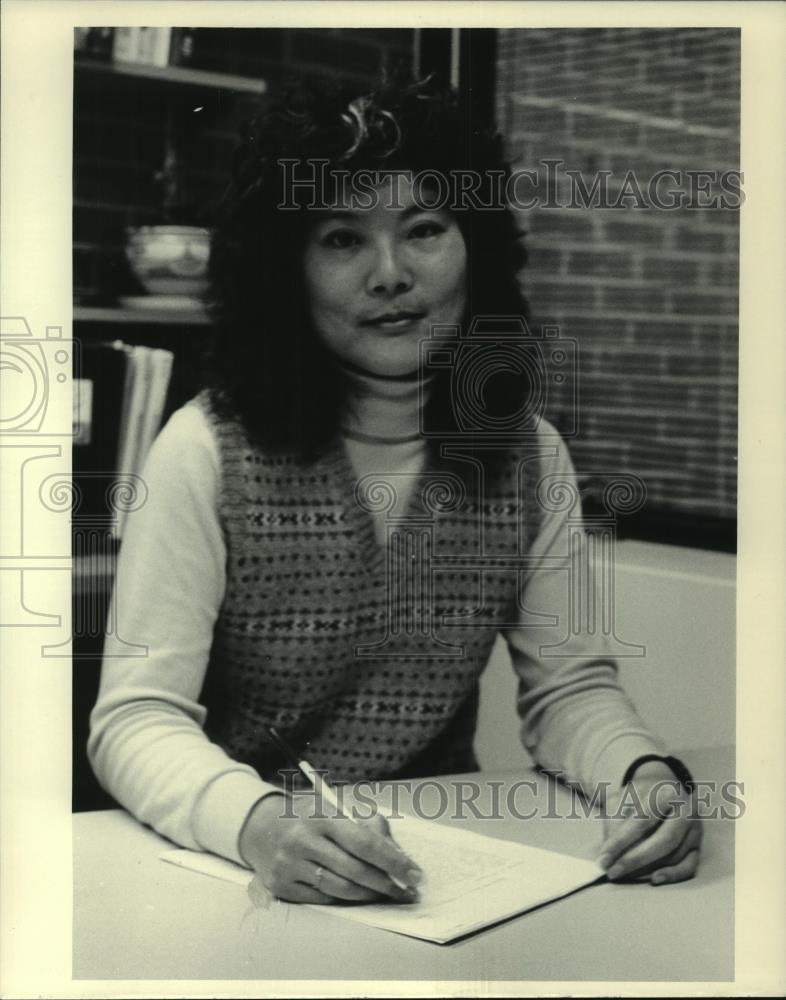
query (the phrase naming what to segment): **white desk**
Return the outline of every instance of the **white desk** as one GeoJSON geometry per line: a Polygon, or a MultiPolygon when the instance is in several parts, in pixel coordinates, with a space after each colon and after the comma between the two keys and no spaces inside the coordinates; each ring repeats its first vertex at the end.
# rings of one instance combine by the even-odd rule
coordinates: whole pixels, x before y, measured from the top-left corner
{"type": "MultiPolygon", "coordinates": [[[[633,980],[732,980],[734,947],[733,821],[706,821],[702,867],[694,881],[671,886],[600,884],[444,947],[343,921],[327,907],[318,911],[287,904],[274,904],[269,911],[253,910],[243,888],[160,862],[159,855],[169,844],[120,811],[74,815],[74,979],[450,980],[477,983],[499,980],[633,980]]],[[[597,854],[602,824],[596,819],[550,819],[540,816],[526,822],[509,816],[501,820],[464,819],[470,829],[590,858],[597,854]]],[[[719,781],[734,779],[732,751],[696,751],[685,757],[698,779],[719,781]]],[[[482,773],[481,780],[533,778],[532,773],[482,773]]],[[[545,779],[539,776],[538,802],[546,806],[545,779]]],[[[533,799],[520,800],[520,809],[531,808],[533,799]]],[[[560,803],[566,802],[566,790],[557,788],[560,803]]],[[[424,804],[436,801],[436,794],[423,797],[424,804]]]]}

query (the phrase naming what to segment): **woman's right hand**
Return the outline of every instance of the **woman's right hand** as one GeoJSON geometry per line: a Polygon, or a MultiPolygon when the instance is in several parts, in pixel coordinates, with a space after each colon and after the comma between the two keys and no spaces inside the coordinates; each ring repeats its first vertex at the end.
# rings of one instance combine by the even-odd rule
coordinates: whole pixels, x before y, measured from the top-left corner
{"type": "Polygon", "coordinates": [[[293,902],[329,904],[339,902],[415,902],[418,898],[417,887],[424,874],[395,843],[390,834],[387,821],[381,816],[355,821],[342,816],[314,815],[314,797],[310,794],[293,796],[287,804],[281,794],[271,794],[260,800],[250,814],[241,832],[239,845],[241,855],[267,890],[280,899],[293,902]],[[392,877],[409,887],[406,891],[398,888],[392,877]]]}

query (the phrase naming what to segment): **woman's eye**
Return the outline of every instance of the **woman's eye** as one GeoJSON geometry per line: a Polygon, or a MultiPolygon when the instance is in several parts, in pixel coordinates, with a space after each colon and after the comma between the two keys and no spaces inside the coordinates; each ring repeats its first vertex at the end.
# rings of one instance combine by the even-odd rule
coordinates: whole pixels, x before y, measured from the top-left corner
{"type": "Polygon", "coordinates": [[[410,230],[410,237],[417,239],[422,239],[441,234],[445,232],[445,227],[437,222],[430,221],[419,223],[410,230]]]}
{"type": "Polygon", "coordinates": [[[322,246],[334,249],[347,249],[359,243],[359,239],[357,235],[349,230],[335,230],[326,234],[320,241],[322,246]]]}

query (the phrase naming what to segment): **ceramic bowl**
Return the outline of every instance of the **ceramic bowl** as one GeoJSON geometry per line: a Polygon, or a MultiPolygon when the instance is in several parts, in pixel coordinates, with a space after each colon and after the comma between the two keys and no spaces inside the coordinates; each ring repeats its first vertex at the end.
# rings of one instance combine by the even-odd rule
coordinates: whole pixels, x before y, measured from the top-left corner
{"type": "Polygon", "coordinates": [[[154,295],[200,297],[207,289],[207,269],[211,236],[207,229],[192,226],[156,225],[128,230],[126,255],[134,274],[149,294],[154,295]]]}

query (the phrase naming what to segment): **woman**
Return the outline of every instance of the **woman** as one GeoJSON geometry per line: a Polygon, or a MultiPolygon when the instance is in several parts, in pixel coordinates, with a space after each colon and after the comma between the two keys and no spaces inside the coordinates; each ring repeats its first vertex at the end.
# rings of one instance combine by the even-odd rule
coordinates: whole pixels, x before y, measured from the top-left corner
{"type": "MultiPolygon", "coordinates": [[[[218,336],[212,385],[170,418],[145,466],[150,500],[128,526],[118,566],[117,633],[148,646],[144,660],[118,659],[114,636],[109,636],[88,751],[100,781],[131,813],[182,845],[208,850],[248,865],[282,899],[307,902],[415,898],[422,873],[392,842],[381,818],[361,825],[314,815],[310,797],[283,810],[279,770],[286,765],[266,736],[272,724],[334,781],[412,777],[477,769],[472,749],[479,678],[498,632],[504,633],[520,683],[521,738],[539,765],[560,770],[590,794],[605,781],[622,794],[630,782],[644,800],[657,784],[667,781],[674,805],[685,805],[689,789],[674,793],[681,765],[666,757],[617,686],[614,660],[599,653],[547,659],[539,650],[559,640],[547,618],[566,621],[567,514],[542,507],[536,485],[543,475],[571,482],[573,471],[563,442],[540,416],[526,333],[512,319],[526,313],[516,278],[523,256],[513,218],[501,198],[507,172],[498,135],[472,121],[454,95],[427,84],[381,88],[373,94],[300,88],[255,121],[243,139],[211,257],[218,336]],[[494,339],[473,326],[473,344],[463,341],[475,317],[497,317],[494,339]],[[501,342],[508,360],[492,384],[488,377],[501,342]],[[461,357],[481,366],[457,377],[461,357]]],[[[693,876],[701,833],[684,808],[658,814],[662,799],[610,825],[602,857],[612,879],[634,876],[665,882],[693,876]]]]}

